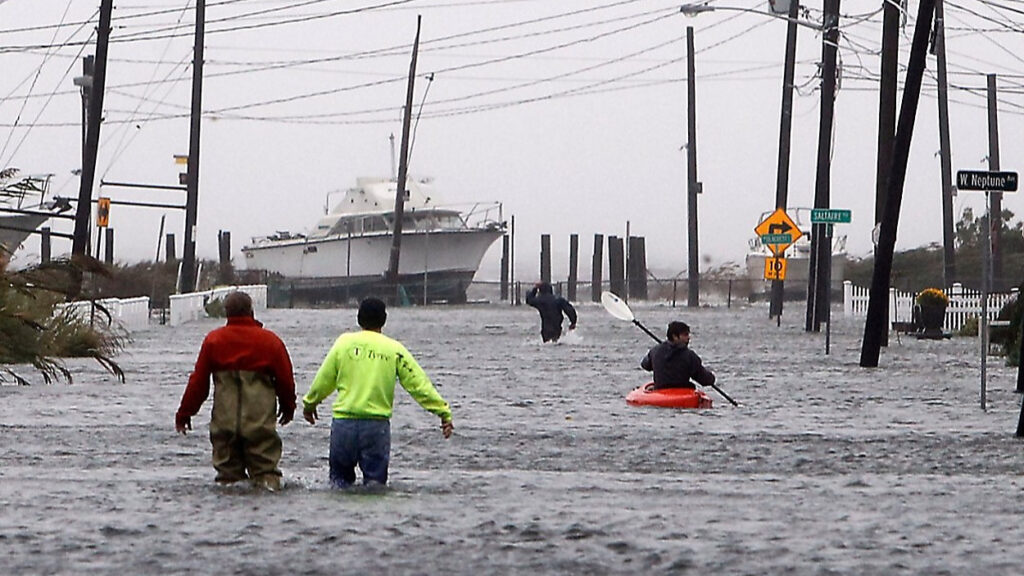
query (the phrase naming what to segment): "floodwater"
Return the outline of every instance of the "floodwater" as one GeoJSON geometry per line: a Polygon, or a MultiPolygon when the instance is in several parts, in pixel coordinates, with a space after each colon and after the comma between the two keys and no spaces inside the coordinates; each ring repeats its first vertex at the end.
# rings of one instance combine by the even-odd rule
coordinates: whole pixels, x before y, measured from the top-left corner
{"type": "MultiPolygon", "coordinates": [[[[1021,399],[1014,392],[1016,372],[994,357],[989,363],[988,411],[979,408],[979,342],[969,337],[935,342],[893,337],[876,370],[857,367],[863,321],[835,317],[828,356],[823,335],[803,332],[803,304],[788,303],[781,327],[768,320],[766,305],[690,309],[643,303],[632,306],[638,319],[658,334],[671,319],[684,319],[694,328],[692,345],[740,407],[733,407],[711,390],[716,408],[707,412],[628,407],[625,392],[648,379],[637,363],[652,341],[631,323],[612,318],[597,304],[581,304],[578,332],[555,345],[541,345],[536,311],[503,305],[391,309],[385,332],[401,339],[420,361],[454,409],[455,436],[445,442],[435,417],[419,409],[404,391],[396,391],[390,488],[383,493],[331,491],[327,486],[328,420],[311,427],[300,419],[283,428],[285,489],[277,494],[214,486],[206,429],[209,403],[193,421],[197,430],[185,438],[174,434],[173,416],[203,335],[222,323],[214,320],[141,332],[121,359],[129,380],[121,385],[92,362],[75,360],[73,385],[0,386],[0,574],[447,574],[1019,574],[1024,528],[1024,445],[1014,437],[1021,399]]],[[[355,312],[351,310],[268,310],[258,317],[285,340],[292,354],[300,393],[304,393],[324,353],[339,332],[355,327],[355,312]]]]}

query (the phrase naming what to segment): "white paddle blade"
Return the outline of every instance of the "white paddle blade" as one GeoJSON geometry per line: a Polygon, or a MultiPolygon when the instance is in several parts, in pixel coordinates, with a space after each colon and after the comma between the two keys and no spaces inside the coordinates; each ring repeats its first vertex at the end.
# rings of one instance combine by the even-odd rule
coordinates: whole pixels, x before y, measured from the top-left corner
{"type": "Polygon", "coordinates": [[[626,303],[617,295],[609,291],[604,291],[601,296],[601,300],[604,307],[611,315],[621,320],[630,321],[634,321],[634,315],[626,303]]]}

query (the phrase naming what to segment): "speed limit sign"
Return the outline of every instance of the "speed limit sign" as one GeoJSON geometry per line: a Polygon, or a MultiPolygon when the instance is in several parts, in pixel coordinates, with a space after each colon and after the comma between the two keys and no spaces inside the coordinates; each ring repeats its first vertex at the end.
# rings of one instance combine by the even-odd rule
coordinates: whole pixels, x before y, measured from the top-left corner
{"type": "Polygon", "coordinates": [[[786,275],[787,263],[786,258],[765,258],[764,279],[767,280],[784,280],[786,275]]]}

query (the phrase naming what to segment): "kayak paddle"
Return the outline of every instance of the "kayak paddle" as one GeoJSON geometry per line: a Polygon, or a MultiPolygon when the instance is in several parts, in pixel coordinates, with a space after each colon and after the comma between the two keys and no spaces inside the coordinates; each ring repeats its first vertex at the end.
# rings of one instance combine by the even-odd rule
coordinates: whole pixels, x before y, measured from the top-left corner
{"type": "MultiPolygon", "coordinates": [[[[658,343],[663,341],[644,326],[644,325],[637,320],[629,307],[620,297],[609,291],[603,291],[601,298],[602,304],[608,313],[618,319],[631,322],[638,327],[658,343]]],[[[734,406],[738,406],[738,403],[716,385],[710,384],[717,392],[734,406]]]]}

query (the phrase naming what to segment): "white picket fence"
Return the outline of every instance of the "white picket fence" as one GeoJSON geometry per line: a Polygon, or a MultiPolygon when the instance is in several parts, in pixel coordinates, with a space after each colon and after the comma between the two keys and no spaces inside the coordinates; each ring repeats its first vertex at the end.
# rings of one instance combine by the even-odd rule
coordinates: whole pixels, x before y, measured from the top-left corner
{"type": "MultiPolygon", "coordinates": [[[[954,283],[951,288],[944,290],[949,299],[943,328],[948,331],[956,331],[963,327],[969,318],[980,318],[982,311],[980,291],[965,289],[960,283],[954,283]]],[[[864,317],[867,313],[869,298],[869,289],[853,285],[848,279],[844,284],[844,317],[864,317]]],[[[910,322],[916,294],[890,288],[889,301],[889,327],[894,322],[910,322]]],[[[1018,297],[1018,287],[1007,293],[989,293],[987,300],[987,315],[990,322],[996,319],[1001,308],[1006,304],[1018,297]]]]}
{"type": "Polygon", "coordinates": [[[129,332],[134,332],[147,329],[149,325],[149,308],[150,298],[145,296],[125,299],[109,298],[92,301],[75,301],[58,305],[57,309],[61,311],[70,309],[75,314],[84,321],[94,320],[100,322],[107,322],[107,316],[97,308],[97,305],[105,309],[110,315],[111,321],[115,322],[129,332]]]}
{"type": "Polygon", "coordinates": [[[265,310],[267,306],[267,285],[247,285],[245,286],[226,286],[204,291],[170,296],[170,308],[168,322],[170,326],[176,326],[202,318],[207,317],[205,305],[212,300],[224,297],[232,292],[240,290],[246,292],[252,299],[254,311],[265,310]]]}

